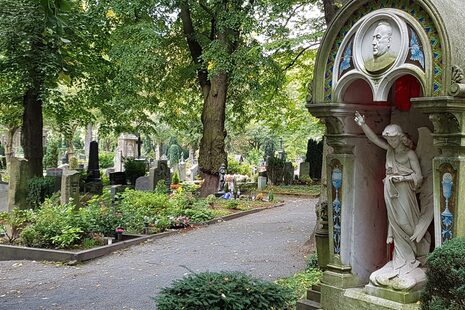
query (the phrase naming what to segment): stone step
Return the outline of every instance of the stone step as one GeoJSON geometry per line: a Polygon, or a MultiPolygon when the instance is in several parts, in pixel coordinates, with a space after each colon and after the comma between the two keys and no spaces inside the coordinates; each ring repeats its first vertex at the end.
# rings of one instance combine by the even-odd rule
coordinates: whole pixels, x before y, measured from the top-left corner
{"type": "Polygon", "coordinates": [[[317,303],[321,302],[321,294],[320,292],[315,290],[312,288],[307,290],[307,299],[312,301],[319,302],[317,303]]]}
{"type": "Polygon", "coordinates": [[[314,301],[308,300],[300,300],[297,302],[296,309],[297,310],[316,310],[321,309],[321,307],[320,303],[314,301]]]}

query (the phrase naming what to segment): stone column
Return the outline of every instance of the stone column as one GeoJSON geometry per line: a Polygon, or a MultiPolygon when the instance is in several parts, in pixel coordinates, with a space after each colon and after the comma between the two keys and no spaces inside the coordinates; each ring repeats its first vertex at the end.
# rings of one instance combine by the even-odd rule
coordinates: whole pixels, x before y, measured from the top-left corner
{"type": "Polygon", "coordinates": [[[433,163],[433,181],[435,246],[437,247],[447,240],[456,237],[465,237],[465,98],[465,94],[457,93],[457,97],[448,96],[444,97],[418,98],[412,99],[415,109],[427,114],[432,122],[434,127],[433,137],[434,145],[441,151],[441,155],[434,158],[433,163]]]}
{"type": "Polygon", "coordinates": [[[385,151],[370,143],[354,122],[354,114],[356,110],[366,115],[371,127],[379,134],[389,122],[390,108],[385,106],[345,104],[333,104],[309,105],[309,111],[324,122],[326,126],[326,144],[334,151],[330,154],[326,154],[323,174],[322,195],[327,195],[327,211],[320,212],[320,222],[328,221],[328,237],[329,262],[321,283],[322,299],[322,307],[330,309],[334,308],[333,300],[328,296],[340,296],[346,288],[359,286],[368,282],[369,275],[387,261],[387,249],[386,244],[387,222],[382,183],[384,176],[385,151]]]}

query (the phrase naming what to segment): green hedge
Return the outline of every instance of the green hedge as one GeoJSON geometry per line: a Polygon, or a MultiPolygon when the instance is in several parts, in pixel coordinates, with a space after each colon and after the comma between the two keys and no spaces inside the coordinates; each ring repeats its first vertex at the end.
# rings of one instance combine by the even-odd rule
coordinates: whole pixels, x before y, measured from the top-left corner
{"type": "Polygon", "coordinates": [[[428,269],[426,274],[428,281],[421,298],[422,304],[422,309],[433,310],[452,310],[465,309],[465,238],[455,238],[445,243],[440,247],[434,250],[432,254],[428,257],[427,264],[428,269]]]}
{"type": "Polygon", "coordinates": [[[56,178],[54,177],[38,177],[28,180],[28,189],[27,193],[26,200],[30,207],[30,208],[34,209],[40,206],[40,204],[44,202],[46,198],[50,197],[54,194],[55,190],[55,186],[56,178]]]}
{"type": "Polygon", "coordinates": [[[182,279],[174,281],[171,287],[163,288],[158,298],[156,298],[157,306],[158,310],[176,310],[180,309],[191,310],[234,310],[238,309],[251,310],[258,310],[273,309],[277,310],[292,309],[293,297],[293,292],[289,289],[273,283],[253,278],[245,274],[234,272],[221,272],[219,273],[209,272],[195,274],[189,275],[182,279]]]}

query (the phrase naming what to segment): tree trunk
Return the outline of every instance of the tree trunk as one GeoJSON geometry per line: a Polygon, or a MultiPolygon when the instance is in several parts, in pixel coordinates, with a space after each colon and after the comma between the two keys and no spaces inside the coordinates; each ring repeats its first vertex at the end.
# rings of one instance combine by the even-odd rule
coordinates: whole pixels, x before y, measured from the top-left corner
{"type": "Polygon", "coordinates": [[[31,87],[26,93],[23,99],[23,103],[24,107],[21,142],[24,152],[25,159],[28,159],[29,174],[33,177],[39,177],[43,176],[43,162],[42,164],[43,156],[43,126],[42,105],[42,101],[39,95],[37,88],[31,87]]]}
{"type": "Polygon", "coordinates": [[[7,170],[8,172],[11,157],[15,156],[14,155],[13,145],[14,143],[14,136],[19,127],[16,126],[8,128],[7,137],[5,145],[5,154],[7,170]]]}
{"type": "Polygon", "coordinates": [[[204,91],[205,96],[202,114],[203,132],[202,138],[200,143],[199,162],[199,166],[204,182],[201,188],[201,196],[205,197],[216,192],[219,178],[218,173],[221,164],[227,164],[227,156],[224,143],[226,135],[225,126],[225,115],[226,97],[228,86],[228,78],[226,73],[221,73],[211,79],[211,86],[208,86],[208,93],[204,91]]]}
{"type": "Polygon", "coordinates": [[[323,0],[324,13],[325,17],[326,24],[329,25],[332,20],[336,14],[337,10],[337,7],[335,3],[335,0],[323,0]]]}

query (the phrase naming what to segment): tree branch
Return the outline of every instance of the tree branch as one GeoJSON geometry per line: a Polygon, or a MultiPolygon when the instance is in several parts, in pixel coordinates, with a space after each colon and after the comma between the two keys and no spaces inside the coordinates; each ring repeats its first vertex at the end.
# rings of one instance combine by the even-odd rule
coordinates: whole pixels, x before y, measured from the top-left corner
{"type": "Polygon", "coordinates": [[[303,48],[302,49],[294,58],[294,59],[287,64],[284,69],[284,71],[285,71],[291,68],[303,54],[304,52],[313,47],[319,44],[320,43],[313,43],[303,48]]]}
{"type": "Polygon", "coordinates": [[[185,35],[193,61],[198,67],[197,72],[199,82],[202,89],[211,85],[208,78],[208,74],[207,69],[203,68],[201,58],[203,51],[202,47],[196,39],[196,35],[192,20],[189,6],[187,2],[183,2],[180,6],[180,16],[183,26],[184,35],[185,35]]]}

